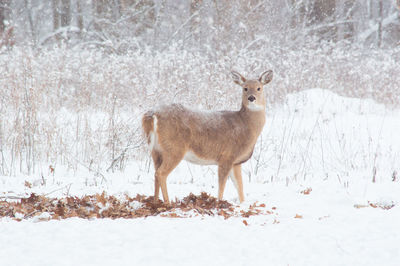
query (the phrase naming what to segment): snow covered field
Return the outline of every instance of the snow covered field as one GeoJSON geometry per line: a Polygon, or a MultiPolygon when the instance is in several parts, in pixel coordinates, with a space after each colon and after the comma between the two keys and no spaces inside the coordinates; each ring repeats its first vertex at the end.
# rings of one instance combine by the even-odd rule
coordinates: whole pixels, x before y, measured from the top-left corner
{"type": "MultiPolygon", "coordinates": [[[[246,202],[235,208],[246,210],[253,202],[265,203],[265,214],[251,217],[232,217],[226,220],[222,216],[209,217],[177,218],[151,217],[128,220],[120,219],[116,220],[102,219],[86,220],[75,218],[58,221],[39,222],[34,218],[17,222],[4,217],[0,221],[0,265],[248,265],[400,265],[400,234],[398,227],[400,220],[400,135],[400,109],[391,110],[368,99],[345,98],[326,90],[314,89],[288,95],[283,105],[269,108],[267,122],[252,159],[243,168],[246,202]]],[[[121,198],[125,195],[133,196],[138,193],[148,195],[153,194],[153,168],[144,160],[131,163],[124,172],[104,173],[104,178],[82,168],[74,174],[58,166],[55,174],[46,169],[35,175],[0,176],[0,197],[28,195],[32,192],[56,197],[99,193],[103,191],[121,198]]],[[[216,197],[217,191],[216,168],[196,166],[183,162],[168,178],[169,197],[181,199],[191,192],[197,194],[204,191],[216,197]]],[[[237,204],[237,195],[231,181],[226,187],[224,199],[237,204]]]]}

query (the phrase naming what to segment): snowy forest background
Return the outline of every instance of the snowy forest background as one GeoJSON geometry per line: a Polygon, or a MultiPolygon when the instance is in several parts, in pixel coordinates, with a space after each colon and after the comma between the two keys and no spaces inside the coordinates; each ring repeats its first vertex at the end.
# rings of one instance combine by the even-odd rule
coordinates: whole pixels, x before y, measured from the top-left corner
{"type": "MultiPolygon", "coordinates": [[[[0,175],[51,173],[60,165],[74,171],[82,167],[101,175],[107,171],[123,170],[129,160],[147,158],[140,129],[140,115],[147,109],[161,103],[179,102],[204,109],[236,109],[240,93],[229,77],[230,70],[234,69],[250,77],[255,77],[267,69],[273,69],[275,74],[267,95],[270,109],[283,101],[288,93],[313,88],[323,88],[345,96],[373,99],[391,108],[400,104],[400,2],[395,0],[347,0],[223,1],[199,0],[185,1],[145,0],[141,1],[127,0],[0,0],[0,175]]],[[[275,152],[276,161],[283,160],[281,154],[275,152]]],[[[275,149],[262,146],[258,149],[275,149]]],[[[271,143],[278,148],[280,143],[271,143]]]]}
{"type": "Polygon", "coordinates": [[[222,1],[200,0],[177,1],[155,0],[87,0],[83,1],[71,0],[0,0],[0,29],[3,36],[3,44],[29,45],[36,48],[44,46],[48,47],[63,41],[69,48],[94,46],[106,48],[111,52],[122,54],[149,46],[153,50],[164,51],[173,43],[180,48],[196,50],[210,54],[218,52],[228,54],[233,50],[249,49],[268,41],[269,45],[283,45],[287,48],[303,46],[316,41],[345,41],[368,47],[393,47],[398,45],[400,35],[399,18],[399,1],[393,0],[307,0],[263,1],[259,0],[245,1],[222,1]]]}

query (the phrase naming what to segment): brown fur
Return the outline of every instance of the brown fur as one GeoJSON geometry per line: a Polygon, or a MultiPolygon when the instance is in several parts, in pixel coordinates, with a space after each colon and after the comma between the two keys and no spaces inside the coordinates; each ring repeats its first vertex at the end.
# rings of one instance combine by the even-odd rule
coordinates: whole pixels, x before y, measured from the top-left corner
{"type": "Polygon", "coordinates": [[[144,114],[142,118],[142,124],[143,130],[145,134],[148,139],[148,143],[150,143],[150,139],[148,137],[151,131],[153,130],[154,126],[153,121],[153,117],[152,117],[154,113],[151,111],[149,111],[144,114]]]}
{"type": "Polygon", "coordinates": [[[242,102],[242,108],[238,111],[197,112],[178,104],[169,105],[162,107],[158,110],[147,112],[142,119],[143,129],[149,144],[154,144],[151,151],[155,169],[155,200],[158,200],[160,185],[163,194],[164,202],[169,202],[166,184],[167,176],[187,154],[186,160],[200,164],[218,164],[219,187],[218,198],[222,199],[223,194],[228,175],[232,171],[234,180],[237,186],[240,203],[244,200],[241,170],[241,164],[251,158],[254,147],[265,123],[265,98],[262,86],[272,81],[272,71],[267,71],[262,74],[259,80],[247,80],[236,72],[231,72],[235,82],[243,87],[242,102]],[[249,97],[256,97],[253,101],[257,106],[252,105],[249,97]]]}

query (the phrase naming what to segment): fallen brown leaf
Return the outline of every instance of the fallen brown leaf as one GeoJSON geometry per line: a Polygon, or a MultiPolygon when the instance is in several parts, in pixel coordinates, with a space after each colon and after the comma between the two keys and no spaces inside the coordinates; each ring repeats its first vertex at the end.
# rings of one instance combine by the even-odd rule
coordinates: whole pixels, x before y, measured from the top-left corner
{"type": "Polygon", "coordinates": [[[310,187],[308,188],[307,188],[304,190],[299,193],[301,193],[305,195],[309,195],[312,190],[312,188],[310,187]]]}
{"type": "Polygon", "coordinates": [[[78,217],[86,219],[99,218],[136,218],[159,215],[163,217],[175,218],[196,216],[200,215],[205,216],[213,216],[217,215],[222,216],[226,219],[235,216],[246,217],[263,214],[263,212],[260,208],[264,208],[266,204],[260,204],[256,203],[250,206],[248,210],[235,211],[235,207],[229,202],[217,199],[204,192],[199,195],[190,194],[182,200],[177,200],[173,201],[168,205],[164,204],[161,200],[155,201],[153,197],[149,197],[137,194],[133,199],[125,195],[124,199],[120,200],[114,196],[109,196],[104,192],[100,194],[90,195],[86,195],[82,197],[50,198],[32,193],[28,198],[24,198],[17,202],[4,200],[0,202],[0,217],[10,217],[16,220],[28,219],[45,212],[49,214],[49,219],[64,219],[72,217],[78,217]],[[141,206],[132,210],[131,206],[141,206]],[[177,211],[182,212],[182,214],[176,214],[177,211]],[[130,204],[136,202],[141,204],[130,204]]]}
{"type": "Polygon", "coordinates": [[[30,182],[26,181],[25,180],[24,185],[25,187],[32,188],[32,184],[30,182]]]}

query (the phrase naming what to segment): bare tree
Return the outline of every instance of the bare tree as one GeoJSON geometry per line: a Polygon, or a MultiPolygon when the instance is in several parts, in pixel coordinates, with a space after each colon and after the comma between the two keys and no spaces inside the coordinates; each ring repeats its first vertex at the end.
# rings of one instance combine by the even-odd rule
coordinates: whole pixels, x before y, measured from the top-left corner
{"type": "Polygon", "coordinates": [[[336,34],[336,40],[338,41],[346,39],[351,39],[354,37],[354,33],[356,20],[354,20],[354,13],[358,6],[356,1],[342,0],[336,0],[336,4],[334,18],[334,22],[337,33],[336,34]]]}
{"type": "Polygon", "coordinates": [[[78,27],[80,31],[81,33],[82,31],[84,26],[83,22],[83,18],[82,7],[80,0],[76,1],[76,18],[78,27]]]}
{"type": "Polygon", "coordinates": [[[30,38],[34,45],[36,45],[37,38],[35,25],[34,24],[32,10],[32,5],[31,1],[27,0],[25,0],[24,3],[24,10],[25,10],[29,26],[29,30],[28,30],[31,36],[31,38],[30,38]]]}
{"type": "Polygon", "coordinates": [[[6,23],[7,18],[8,20],[10,8],[9,5],[9,0],[0,0],[0,36],[4,32],[7,26],[6,23]]]}
{"type": "Polygon", "coordinates": [[[98,22],[98,18],[102,17],[105,9],[106,0],[99,0],[95,1],[92,1],[92,9],[93,23],[94,29],[98,32],[100,32],[102,30],[100,25],[98,22]]]}
{"type": "Polygon", "coordinates": [[[10,0],[0,0],[0,48],[3,46],[11,46],[14,44],[14,40],[13,35],[14,27],[11,25],[9,25],[10,13],[11,9],[10,8],[10,0]]]}
{"type": "Polygon", "coordinates": [[[17,39],[25,43],[40,41],[41,45],[49,44],[65,36],[83,44],[104,46],[118,52],[150,46],[161,50],[180,39],[188,47],[203,48],[212,53],[218,51],[229,53],[236,50],[257,49],[266,41],[290,43],[294,46],[314,40],[340,41],[344,39],[362,43],[367,46],[374,45],[388,46],[398,43],[400,32],[400,21],[396,5],[400,5],[400,0],[383,1],[379,0],[301,0],[270,1],[260,0],[241,1],[237,0],[202,0],[180,1],[152,0],[45,0],[41,1],[27,0],[20,1],[0,0],[0,33],[5,30],[5,20],[13,21],[12,26],[19,31],[14,33],[17,39]],[[88,31],[84,36],[71,34],[71,32],[83,32],[84,28],[88,31]],[[7,15],[8,9],[14,18],[4,19],[7,15]]]}
{"type": "MultiPolygon", "coordinates": [[[[60,0],[52,0],[52,4],[53,22],[53,31],[55,32],[59,29],[60,25],[60,15],[59,11],[60,5],[60,0]]],[[[55,35],[56,40],[60,39],[58,35],[55,35]]]]}
{"type": "Polygon", "coordinates": [[[197,46],[201,40],[201,27],[200,29],[201,23],[201,17],[200,13],[201,7],[203,3],[203,0],[192,0],[190,6],[190,19],[191,17],[190,24],[190,32],[192,39],[193,43],[191,44],[197,46]]]}
{"type": "Polygon", "coordinates": [[[62,27],[66,27],[70,25],[71,21],[71,0],[62,0],[61,17],[61,25],[62,27]]]}
{"type": "Polygon", "coordinates": [[[377,46],[380,47],[382,46],[382,31],[383,13],[383,0],[379,0],[378,7],[378,22],[377,39],[377,46]]]}

